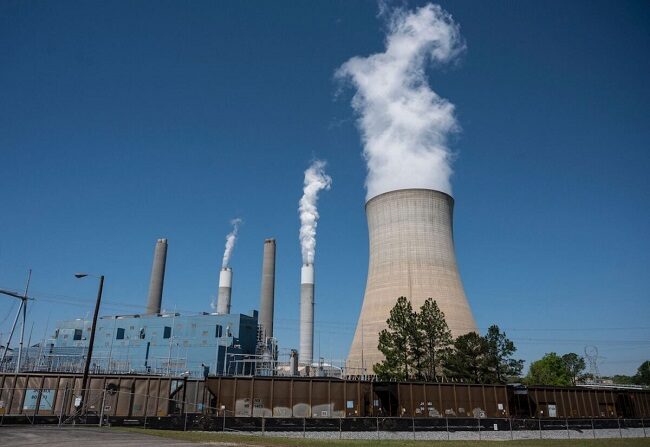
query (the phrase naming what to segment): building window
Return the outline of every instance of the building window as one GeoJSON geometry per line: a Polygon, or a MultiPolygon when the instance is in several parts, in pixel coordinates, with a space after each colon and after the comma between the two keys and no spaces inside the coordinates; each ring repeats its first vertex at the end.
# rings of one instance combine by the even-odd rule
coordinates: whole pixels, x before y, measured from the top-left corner
{"type": "Polygon", "coordinates": [[[172,328],[167,326],[164,327],[163,339],[169,339],[171,336],[171,332],[172,328]]]}
{"type": "Polygon", "coordinates": [[[218,338],[222,336],[222,326],[218,324],[217,323],[216,328],[215,337],[218,338]]]}
{"type": "Polygon", "coordinates": [[[84,332],[80,329],[75,329],[74,331],[73,340],[81,340],[82,338],[82,332],[84,332]]]}
{"type": "Polygon", "coordinates": [[[116,339],[121,340],[123,340],[125,337],[125,329],[123,328],[117,328],[116,339]]]}

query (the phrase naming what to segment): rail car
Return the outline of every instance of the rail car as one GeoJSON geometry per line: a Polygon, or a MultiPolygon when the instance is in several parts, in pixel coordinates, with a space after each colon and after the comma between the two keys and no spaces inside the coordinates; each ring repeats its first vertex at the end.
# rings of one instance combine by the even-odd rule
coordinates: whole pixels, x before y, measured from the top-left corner
{"type": "MultiPolygon", "coordinates": [[[[374,417],[449,418],[650,418],[650,391],[616,388],[602,389],[578,387],[561,387],[484,385],[449,383],[397,382],[379,382],[297,377],[209,377],[205,379],[195,379],[142,375],[90,375],[83,412],[118,417],[166,417],[185,413],[239,417],[290,418],[351,418],[374,417]]],[[[33,416],[62,416],[77,413],[82,379],[81,374],[22,373],[18,374],[0,374],[0,416],[20,415],[33,416]]]]}

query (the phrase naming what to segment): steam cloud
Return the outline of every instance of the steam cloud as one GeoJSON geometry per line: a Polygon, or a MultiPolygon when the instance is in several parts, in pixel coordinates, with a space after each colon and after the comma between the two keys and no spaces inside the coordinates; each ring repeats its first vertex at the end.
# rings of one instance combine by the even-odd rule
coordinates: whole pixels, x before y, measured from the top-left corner
{"type": "Polygon", "coordinates": [[[232,231],[226,236],[226,242],[225,247],[222,264],[222,268],[228,267],[230,259],[236,240],[238,233],[239,227],[243,220],[239,218],[235,218],[230,222],[233,227],[232,231]]]}
{"type": "Polygon", "coordinates": [[[319,217],[317,206],[318,194],[322,189],[329,190],[332,182],[331,177],[325,174],[324,169],[326,165],[325,161],[316,160],[312,164],[304,173],[304,182],[303,195],[299,202],[300,229],[299,238],[301,243],[302,257],[303,264],[313,264],[315,255],[317,221],[319,217]]]}
{"type": "Polygon", "coordinates": [[[454,105],[437,95],[427,84],[425,68],[429,61],[438,64],[453,61],[465,48],[458,26],[447,12],[437,5],[429,4],[413,11],[398,9],[388,12],[388,27],[384,52],[364,57],[352,57],[335,72],[338,79],[350,80],[356,89],[351,105],[359,116],[358,123],[362,137],[368,172],[366,183],[368,199],[384,192],[407,188],[426,188],[451,193],[451,152],[447,144],[447,135],[459,129],[454,114],[454,105]]]}

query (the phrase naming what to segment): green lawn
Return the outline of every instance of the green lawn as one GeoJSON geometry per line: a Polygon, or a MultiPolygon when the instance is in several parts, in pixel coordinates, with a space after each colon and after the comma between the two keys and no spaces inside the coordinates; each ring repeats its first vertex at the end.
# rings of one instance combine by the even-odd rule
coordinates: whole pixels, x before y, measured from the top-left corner
{"type": "Polygon", "coordinates": [[[475,447],[479,446],[500,447],[600,447],[650,447],[650,438],[620,439],[551,440],[482,441],[416,441],[394,440],[317,440],[306,438],[283,438],[201,432],[190,432],[133,428],[116,428],[120,430],[130,431],[179,440],[201,443],[226,443],[238,445],[259,446],[266,446],[337,447],[364,447],[369,446],[396,447],[422,447],[426,446],[441,447],[475,447]]]}

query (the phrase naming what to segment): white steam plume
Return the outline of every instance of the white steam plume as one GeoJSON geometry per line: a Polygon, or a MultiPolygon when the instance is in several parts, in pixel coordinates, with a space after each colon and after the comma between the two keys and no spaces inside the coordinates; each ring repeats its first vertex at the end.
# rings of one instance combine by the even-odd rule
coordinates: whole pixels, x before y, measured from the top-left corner
{"type": "Polygon", "coordinates": [[[302,257],[303,264],[313,264],[315,255],[317,221],[319,217],[317,206],[318,194],[322,189],[329,190],[332,182],[331,177],[325,174],[324,169],[326,165],[325,161],[316,160],[311,165],[304,173],[304,182],[303,195],[299,202],[300,229],[299,238],[301,243],[302,257]]]}
{"type": "Polygon", "coordinates": [[[239,227],[243,220],[239,218],[235,218],[230,222],[233,227],[232,231],[226,236],[226,242],[225,247],[222,264],[222,268],[228,267],[230,259],[236,240],[238,233],[239,227]]]}
{"type": "Polygon", "coordinates": [[[368,172],[366,183],[368,199],[387,191],[409,188],[426,188],[451,193],[450,177],[452,173],[450,164],[452,155],[447,143],[448,134],[459,129],[454,114],[454,105],[439,96],[428,86],[424,69],[429,61],[438,64],[451,61],[466,48],[458,27],[450,15],[438,5],[429,4],[413,11],[398,9],[388,13],[388,28],[384,52],[364,57],[353,57],[336,70],[337,79],[349,79],[357,90],[351,104],[359,116],[358,123],[362,137],[368,172]]]}

